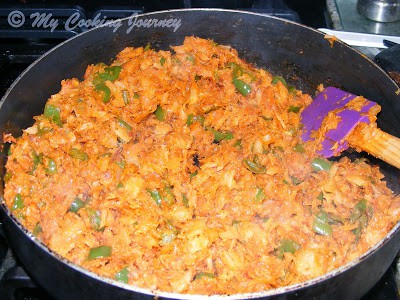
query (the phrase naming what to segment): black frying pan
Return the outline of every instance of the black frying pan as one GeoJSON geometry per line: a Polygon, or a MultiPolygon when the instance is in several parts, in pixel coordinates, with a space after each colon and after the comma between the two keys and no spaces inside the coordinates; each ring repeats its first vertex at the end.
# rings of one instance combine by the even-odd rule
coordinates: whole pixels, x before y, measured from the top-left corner
{"type": "MultiPolygon", "coordinates": [[[[96,28],[69,40],[52,50],[33,64],[18,78],[5,95],[0,104],[0,131],[19,135],[22,129],[34,124],[32,117],[43,112],[44,105],[50,95],[59,92],[61,79],[76,77],[82,78],[87,65],[101,62],[110,63],[117,53],[127,46],[142,46],[150,43],[154,49],[168,49],[170,45],[181,44],[185,36],[192,35],[212,39],[221,44],[228,44],[238,50],[240,56],[259,67],[267,69],[275,74],[285,77],[289,83],[306,92],[314,93],[318,84],[332,85],[378,102],[382,107],[378,125],[384,130],[400,138],[400,97],[396,92],[400,88],[377,65],[356,51],[341,42],[334,42],[332,46],[322,33],[304,26],[280,19],[242,12],[211,9],[196,10],[177,10],[146,14],[136,18],[123,20],[119,28],[111,27],[96,28]],[[174,19],[176,27],[135,27],[128,33],[130,27],[150,19],[174,19]]],[[[23,228],[3,203],[0,207],[0,216],[10,244],[31,276],[53,296],[62,299],[152,299],[157,292],[137,288],[95,275],[67,261],[50,250],[23,228]]],[[[363,256],[349,264],[321,277],[300,284],[259,293],[221,297],[225,299],[250,298],[292,299],[296,298],[351,299],[359,298],[375,284],[390,266],[400,248],[400,223],[377,245],[363,256]]],[[[399,192],[399,171],[381,162],[381,167],[393,191],[399,192]]],[[[198,296],[158,293],[161,298],[175,298],[198,299],[198,296]]],[[[4,169],[5,158],[3,154],[1,165],[4,169]]]]}

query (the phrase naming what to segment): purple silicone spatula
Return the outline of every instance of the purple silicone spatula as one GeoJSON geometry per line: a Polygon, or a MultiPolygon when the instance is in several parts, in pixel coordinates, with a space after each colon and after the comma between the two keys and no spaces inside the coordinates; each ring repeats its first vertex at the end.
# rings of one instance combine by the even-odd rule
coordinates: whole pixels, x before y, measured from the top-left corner
{"type": "Polygon", "coordinates": [[[304,109],[301,115],[301,121],[304,127],[302,137],[303,141],[308,141],[316,138],[321,143],[317,153],[327,158],[338,155],[350,146],[359,151],[362,150],[400,169],[400,139],[382,131],[375,125],[376,115],[380,110],[380,106],[374,102],[333,87],[327,87],[315,97],[312,103],[304,109]]]}

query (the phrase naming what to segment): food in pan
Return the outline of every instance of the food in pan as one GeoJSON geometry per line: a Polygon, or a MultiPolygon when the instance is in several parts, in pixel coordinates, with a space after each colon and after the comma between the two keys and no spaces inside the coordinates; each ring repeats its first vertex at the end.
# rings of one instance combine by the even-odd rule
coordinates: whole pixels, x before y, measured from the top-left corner
{"type": "Polygon", "coordinates": [[[312,100],[310,96],[287,84],[283,78],[256,67],[241,59],[233,48],[195,37],[187,37],[182,45],[172,47],[172,51],[154,51],[150,46],[124,49],[109,66],[102,63],[88,66],[83,80],[73,79],[63,80],[60,92],[49,99],[42,115],[35,117],[35,121],[18,139],[6,134],[4,138],[12,143],[6,167],[5,201],[16,217],[39,239],[63,257],[98,274],[150,290],[195,294],[230,294],[262,291],[301,282],[322,275],[359,257],[383,238],[400,219],[400,199],[386,185],[378,168],[361,159],[351,160],[345,156],[333,162],[315,154],[318,147],[315,141],[302,142],[300,113],[312,100]]]}

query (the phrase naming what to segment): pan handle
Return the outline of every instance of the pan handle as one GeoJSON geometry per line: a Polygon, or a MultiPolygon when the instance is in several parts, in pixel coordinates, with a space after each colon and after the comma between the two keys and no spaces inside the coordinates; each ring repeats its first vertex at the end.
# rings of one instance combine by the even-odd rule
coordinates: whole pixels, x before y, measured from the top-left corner
{"type": "Polygon", "coordinates": [[[400,43],[400,36],[394,36],[374,34],[363,33],[353,32],[334,30],[322,28],[317,29],[329,35],[335,36],[342,41],[346,43],[351,46],[371,47],[376,48],[387,48],[384,42],[385,40],[390,41],[394,43],[400,43]]]}
{"type": "Polygon", "coordinates": [[[334,36],[351,46],[380,48],[378,49],[385,49],[377,54],[374,60],[381,68],[385,70],[394,81],[400,86],[400,36],[394,36],[353,32],[342,31],[323,28],[319,28],[318,30],[330,35],[334,36]]]}

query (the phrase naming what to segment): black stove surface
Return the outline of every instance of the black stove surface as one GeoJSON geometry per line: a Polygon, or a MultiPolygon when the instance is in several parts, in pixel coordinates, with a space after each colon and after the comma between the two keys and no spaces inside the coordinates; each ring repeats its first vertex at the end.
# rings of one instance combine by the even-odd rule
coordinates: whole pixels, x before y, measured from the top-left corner
{"type": "MultiPolygon", "coordinates": [[[[170,9],[209,7],[236,9],[246,10],[275,16],[298,22],[314,28],[329,27],[330,23],[326,15],[325,0],[180,0],[160,1],[138,0],[117,0],[112,2],[103,0],[89,1],[70,0],[66,1],[57,0],[53,1],[39,0],[2,0],[0,4],[0,97],[4,94],[13,81],[36,59],[61,42],[83,31],[90,29],[85,27],[77,27],[72,30],[65,30],[65,24],[74,13],[82,20],[94,19],[99,14],[100,18],[115,19],[130,16],[134,13],[142,13],[170,9]],[[41,24],[33,24],[34,19],[28,17],[35,12],[47,15],[52,14],[52,17],[60,21],[58,25],[53,27],[44,20],[41,24]],[[15,11],[19,11],[25,16],[25,22],[22,26],[10,26],[10,14],[15,11]]],[[[32,280],[13,254],[13,250],[9,247],[0,226],[0,299],[9,300],[45,300],[52,299],[47,293],[32,280]]],[[[395,261],[383,277],[376,285],[362,300],[390,300],[400,299],[396,281],[396,263],[395,261]]]]}

